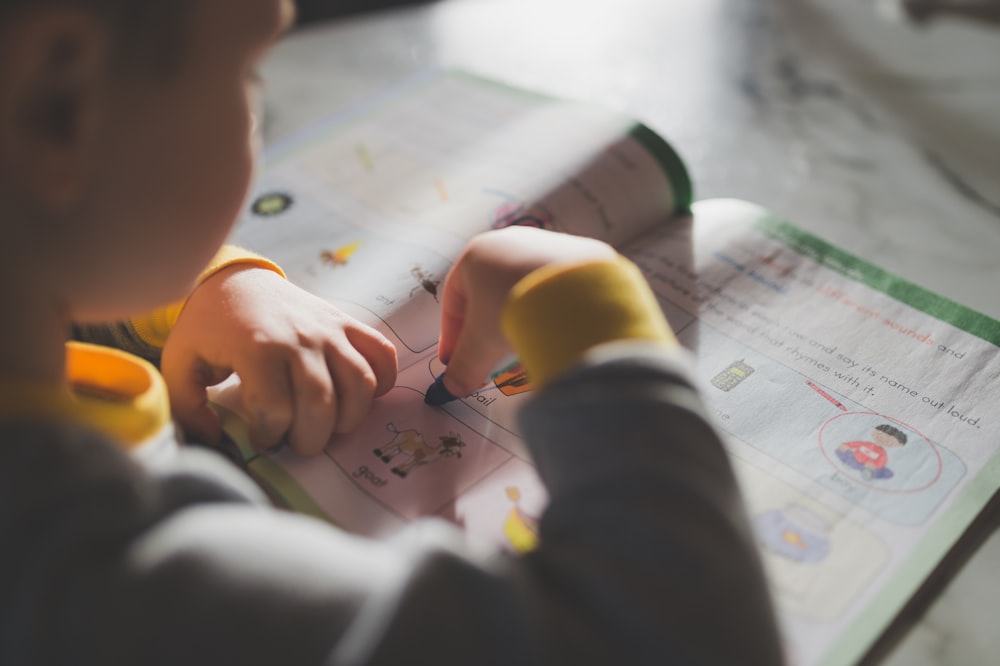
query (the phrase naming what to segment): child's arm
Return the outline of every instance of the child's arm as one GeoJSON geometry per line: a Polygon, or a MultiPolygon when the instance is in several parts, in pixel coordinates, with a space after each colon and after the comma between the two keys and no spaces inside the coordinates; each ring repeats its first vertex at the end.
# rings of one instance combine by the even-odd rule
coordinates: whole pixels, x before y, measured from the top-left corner
{"type": "Polygon", "coordinates": [[[344,432],[356,426],[367,412],[372,399],[390,389],[396,380],[396,349],[383,335],[284,279],[282,271],[265,257],[228,245],[219,252],[187,299],[124,323],[103,327],[76,327],[77,338],[116,346],[159,363],[169,390],[173,416],[193,439],[211,443],[219,438],[218,416],[208,407],[206,389],[236,372],[241,376],[245,415],[250,425],[251,443],[260,450],[284,441],[301,453],[312,454],[320,451],[334,432],[344,432]]]}

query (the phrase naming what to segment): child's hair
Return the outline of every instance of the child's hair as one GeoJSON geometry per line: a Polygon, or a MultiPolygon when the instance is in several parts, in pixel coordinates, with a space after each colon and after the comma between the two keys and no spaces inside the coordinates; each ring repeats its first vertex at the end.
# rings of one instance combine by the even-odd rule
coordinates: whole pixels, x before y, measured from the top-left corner
{"type": "MultiPolygon", "coordinates": [[[[107,23],[114,37],[112,60],[118,73],[125,74],[140,71],[146,74],[152,72],[167,76],[177,65],[183,55],[191,11],[195,0],[0,0],[0,34],[17,15],[48,7],[63,7],[79,9],[90,12],[107,23]]],[[[65,48],[72,48],[73,44],[66,44],[65,48]]]]}
{"type": "Polygon", "coordinates": [[[874,429],[883,432],[899,441],[901,445],[905,445],[907,441],[907,436],[899,429],[887,424],[880,424],[874,429]]]}

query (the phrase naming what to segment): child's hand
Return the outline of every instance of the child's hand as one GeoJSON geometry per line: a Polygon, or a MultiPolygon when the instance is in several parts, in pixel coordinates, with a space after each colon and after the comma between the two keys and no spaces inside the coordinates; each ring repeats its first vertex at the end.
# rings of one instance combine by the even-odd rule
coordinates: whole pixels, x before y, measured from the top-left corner
{"type": "Polygon", "coordinates": [[[161,368],[169,390],[173,414],[185,430],[205,442],[216,442],[221,431],[218,419],[207,403],[206,389],[236,372],[241,378],[244,415],[249,422],[251,443],[258,451],[285,442],[303,455],[321,452],[331,434],[351,431],[369,411],[372,400],[394,386],[397,371],[395,347],[376,330],[349,317],[325,301],[301,289],[270,270],[236,265],[221,270],[201,283],[190,296],[163,349],[161,368]]]}
{"type": "Polygon", "coordinates": [[[512,348],[501,332],[500,316],[510,290],[519,280],[538,268],[553,264],[566,264],[592,260],[614,260],[617,254],[610,246],[597,240],[525,227],[510,227],[505,229],[483,233],[472,239],[452,268],[445,281],[442,299],[442,328],[437,356],[448,366],[444,379],[445,388],[454,396],[468,395],[482,386],[492,367],[512,348]]]}

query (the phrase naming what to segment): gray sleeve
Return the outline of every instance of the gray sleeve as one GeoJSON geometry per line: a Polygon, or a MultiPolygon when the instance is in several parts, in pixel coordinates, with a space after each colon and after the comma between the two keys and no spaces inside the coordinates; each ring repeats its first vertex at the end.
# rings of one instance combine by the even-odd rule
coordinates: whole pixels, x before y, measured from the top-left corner
{"type": "Polygon", "coordinates": [[[573,589],[574,602],[561,610],[575,621],[562,623],[547,633],[561,651],[573,650],[587,663],[630,663],[718,664],[783,664],[774,614],[756,546],[728,457],[704,410],[701,399],[688,381],[687,359],[634,351],[634,346],[618,344],[603,349],[533,402],[524,413],[524,432],[552,499],[540,525],[540,540],[548,546],[535,554],[548,574],[546,590],[573,589]],[[632,658],[619,658],[624,645],[633,650],[632,658]]]}
{"type": "Polygon", "coordinates": [[[525,556],[471,552],[456,529],[435,521],[419,521],[389,540],[371,541],[347,535],[319,521],[237,501],[224,490],[192,492],[188,481],[185,501],[172,496],[168,486],[144,476],[108,446],[55,445],[0,448],[0,499],[10,508],[2,525],[8,560],[0,650],[0,663],[144,664],[518,664],[782,664],[777,630],[764,579],[728,460],[682,370],[661,355],[628,348],[596,357],[539,393],[522,415],[524,432],[550,491],[550,505],[540,523],[540,547],[525,556]]]}

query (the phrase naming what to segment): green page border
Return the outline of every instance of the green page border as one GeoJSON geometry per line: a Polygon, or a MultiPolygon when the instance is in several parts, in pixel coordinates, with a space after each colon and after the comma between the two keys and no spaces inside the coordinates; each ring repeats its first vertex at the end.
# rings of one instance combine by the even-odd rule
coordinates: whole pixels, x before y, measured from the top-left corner
{"type": "Polygon", "coordinates": [[[838,248],[779,218],[770,215],[755,222],[756,228],[771,238],[782,243],[794,251],[815,260],[822,265],[889,296],[924,313],[951,325],[994,345],[1000,346],[1000,322],[988,316],[925,289],[875,266],[838,248]]]}
{"type": "Polygon", "coordinates": [[[688,214],[693,203],[693,185],[687,167],[682,159],[672,146],[658,133],[641,123],[637,123],[629,133],[629,136],[641,144],[651,153],[665,173],[672,187],[674,198],[674,215],[688,214]]]}

